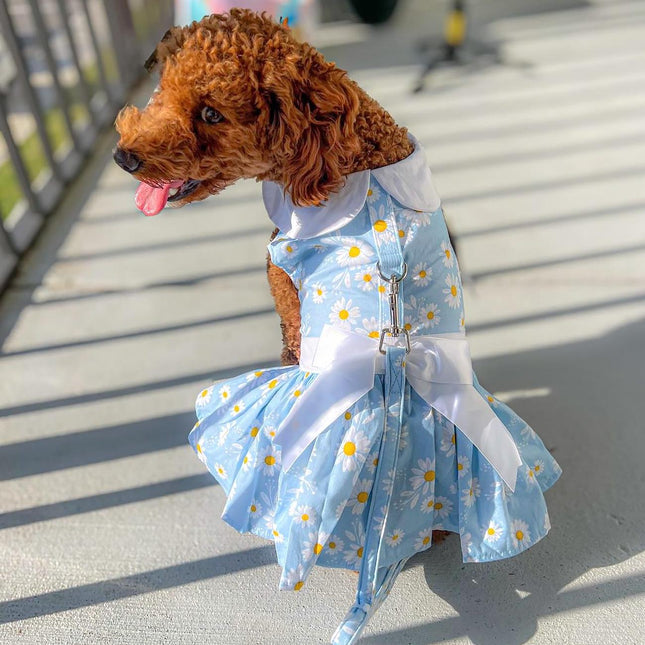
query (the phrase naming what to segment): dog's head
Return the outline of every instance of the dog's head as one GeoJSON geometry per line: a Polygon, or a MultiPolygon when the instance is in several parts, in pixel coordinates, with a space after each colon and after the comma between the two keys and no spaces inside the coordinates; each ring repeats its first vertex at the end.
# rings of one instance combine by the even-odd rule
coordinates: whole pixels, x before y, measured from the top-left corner
{"type": "Polygon", "coordinates": [[[327,61],[312,47],[295,39],[288,28],[263,15],[244,10],[231,10],[230,14],[209,16],[186,27],[170,29],[146,63],[146,68],[160,67],[160,84],[143,111],[128,105],[119,115],[115,124],[121,137],[114,155],[118,164],[143,182],[138,201],[148,205],[143,210],[154,215],[169,201],[182,205],[216,193],[241,178],[271,179],[284,185],[297,205],[315,205],[341,186],[361,145],[354,128],[359,106],[359,90],[346,74],[327,61]]]}

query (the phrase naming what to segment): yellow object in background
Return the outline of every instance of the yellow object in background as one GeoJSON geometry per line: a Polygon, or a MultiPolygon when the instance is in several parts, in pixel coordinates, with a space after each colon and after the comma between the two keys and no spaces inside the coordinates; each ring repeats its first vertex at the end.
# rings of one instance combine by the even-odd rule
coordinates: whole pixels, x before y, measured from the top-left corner
{"type": "Polygon", "coordinates": [[[446,19],[444,31],[444,37],[447,44],[451,46],[458,46],[462,44],[464,40],[466,31],[466,17],[464,11],[460,9],[453,9],[448,15],[446,19]]]}

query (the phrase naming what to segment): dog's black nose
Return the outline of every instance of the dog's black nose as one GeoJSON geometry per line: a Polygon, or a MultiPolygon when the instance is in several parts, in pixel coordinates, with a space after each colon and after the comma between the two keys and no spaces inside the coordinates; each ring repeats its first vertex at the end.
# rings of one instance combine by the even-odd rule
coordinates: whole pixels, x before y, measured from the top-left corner
{"type": "Polygon", "coordinates": [[[136,172],[141,166],[143,162],[133,153],[117,146],[114,152],[113,157],[115,161],[121,168],[130,173],[136,172]]]}

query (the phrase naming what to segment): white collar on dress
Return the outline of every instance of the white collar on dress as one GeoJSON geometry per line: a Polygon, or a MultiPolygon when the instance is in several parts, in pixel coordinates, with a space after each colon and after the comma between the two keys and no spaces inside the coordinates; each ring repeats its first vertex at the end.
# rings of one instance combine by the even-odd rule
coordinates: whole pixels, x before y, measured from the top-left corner
{"type": "Polygon", "coordinates": [[[307,239],[339,229],[351,221],[363,207],[367,196],[371,173],[383,188],[405,207],[424,212],[434,212],[440,207],[440,199],[432,183],[431,172],[427,164],[423,149],[414,137],[409,136],[415,150],[406,158],[393,164],[373,170],[365,170],[348,175],[342,188],[319,206],[302,207],[294,205],[289,194],[284,192],[282,185],[269,181],[264,181],[262,186],[263,200],[270,218],[283,234],[294,239],[307,239]]]}

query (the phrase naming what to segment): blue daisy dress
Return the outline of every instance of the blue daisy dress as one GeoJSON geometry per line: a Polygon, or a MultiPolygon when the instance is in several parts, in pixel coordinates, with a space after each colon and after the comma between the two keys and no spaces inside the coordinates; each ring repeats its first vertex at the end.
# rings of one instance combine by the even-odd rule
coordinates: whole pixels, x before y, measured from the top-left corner
{"type": "Polygon", "coordinates": [[[315,564],[359,570],[357,598],[331,640],[336,645],[355,643],[369,617],[382,602],[409,556],[431,547],[433,530],[453,531],[460,536],[464,562],[481,562],[515,556],[545,536],[550,527],[543,494],[562,472],[535,432],[512,410],[481,387],[473,373],[465,332],[461,282],[457,263],[423,151],[414,139],[415,150],[408,158],[386,167],[351,174],[340,191],[319,207],[296,207],[277,184],[263,183],[264,204],[280,231],[268,247],[273,262],[287,273],[298,290],[301,309],[302,358],[298,366],[261,368],[203,389],[195,401],[198,420],[189,437],[191,446],[228,495],[222,518],[239,532],[249,532],[273,541],[282,571],[280,589],[300,590],[315,564]]]}

